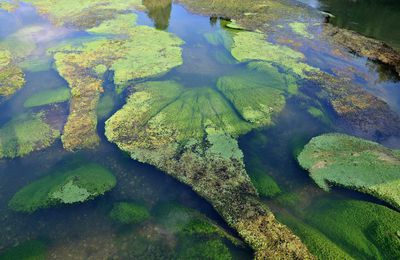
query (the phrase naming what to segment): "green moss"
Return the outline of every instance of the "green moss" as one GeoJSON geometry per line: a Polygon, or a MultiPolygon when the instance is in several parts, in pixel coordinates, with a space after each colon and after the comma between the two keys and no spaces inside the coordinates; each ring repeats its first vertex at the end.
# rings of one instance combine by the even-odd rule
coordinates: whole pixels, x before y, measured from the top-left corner
{"type": "Polygon", "coordinates": [[[286,69],[303,78],[307,77],[307,73],[319,71],[317,69],[312,67],[303,62],[305,58],[303,54],[288,47],[270,43],[271,42],[266,41],[266,35],[261,33],[242,31],[244,32],[239,32],[233,37],[234,43],[231,51],[233,56],[239,61],[241,62],[253,60],[265,61],[274,63],[286,69]]]}
{"type": "Polygon", "coordinates": [[[313,39],[312,33],[311,35],[307,30],[307,25],[306,23],[298,22],[293,22],[289,23],[289,27],[293,30],[292,31],[301,36],[305,38],[313,39]]]}
{"type": "Polygon", "coordinates": [[[357,259],[398,259],[400,256],[400,238],[396,235],[400,228],[400,218],[399,213],[386,207],[367,202],[351,200],[340,201],[322,200],[307,210],[306,221],[311,225],[317,228],[329,238],[348,252],[353,257],[357,259]]]}
{"type": "Polygon", "coordinates": [[[44,243],[40,241],[34,240],[30,240],[16,246],[12,248],[6,250],[2,253],[0,253],[0,259],[3,260],[43,260],[47,258],[46,256],[47,254],[47,249],[44,243]]]}
{"type": "Polygon", "coordinates": [[[144,221],[150,218],[150,214],[147,208],[141,205],[140,205],[133,203],[121,202],[119,203],[115,203],[110,213],[110,215],[111,219],[119,223],[124,224],[136,224],[144,221]]]}
{"type": "Polygon", "coordinates": [[[331,260],[338,259],[355,259],[352,257],[333,242],[322,233],[298,219],[287,214],[279,214],[279,220],[286,225],[287,225],[299,236],[309,249],[317,258],[322,260],[327,259],[331,260]]]}
{"type": "Polygon", "coordinates": [[[68,170],[59,172],[52,172],[47,176],[31,183],[24,187],[13,196],[9,203],[10,208],[16,211],[31,213],[39,209],[46,208],[62,204],[69,204],[83,202],[94,198],[101,195],[110,190],[116,185],[116,179],[107,169],[95,164],[88,164],[76,168],[72,170],[68,170]]]}
{"type": "Polygon", "coordinates": [[[57,89],[47,90],[36,93],[30,97],[24,102],[24,106],[25,108],[29,108],[47,105],[50,104],[58,103],[67,101],[70,97],[70,90],[67,88],[59,88],[57,89]]]}
{"type": "Polygon", "coordinates": [[[319,186],[325,190],[329,190],[329,184],[341,186],[354,189],[374,196],[391,204],[396,208],[400,208],[400,157],[395,152],[376,143],[345,135],[339,134],[327,134],[312,139],[306,146],[298,157],[300,165],[305,169],[310,171],[310,175],[319,186]]]}
{"type": "Polygon", "coordinates": [[[195,259],[202,260],[200,259],[219,260],[225,260],[232,259],[231,253],[227,247],[222,241],[218,240],[211,240],[204,242],[200,242],[189,247],[183,250],[178,254],[177,259],[195,259]]]}
{"type": "Polygon", "coordinates": [[[8,50],[0,48],[0,96],[9,96],[22,87],[25,83],[24,75],[21,69],[16,64],[12,55],[8,50]]]}
{"type": "Polygon", "coordinates": [[[0,158],[10,158],[21,157],[33,152],[49,147],[60,136],[60,132],[54,129],[44,121],[44,114],[24,114],[8,122],[0,128],[0,158]]]}

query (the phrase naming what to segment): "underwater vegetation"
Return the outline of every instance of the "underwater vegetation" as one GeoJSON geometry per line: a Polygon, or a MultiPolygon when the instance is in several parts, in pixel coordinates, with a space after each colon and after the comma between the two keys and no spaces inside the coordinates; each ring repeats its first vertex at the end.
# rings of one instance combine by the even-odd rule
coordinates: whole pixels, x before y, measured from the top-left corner
{"type": "Polygon", "coordinates": [[[123,224],[136,224],[142,222],[146,220],[150,217],[150,214],[147,208],[144,206],[133,203],[123,202],[118,202],[120,203],[115,203],[110,213],[110,218],[116,222],[123,224]]]}
{"type": "Polygon", "coordinates": [[[70,96],[70,92],[68,88],[57,88],[57,89],[41,91],[36,93],[28,98],[24,103],[24,107],[27,108],[37,107],[52,104],[64,102],[69,100],[70,96]]]}
{"type": "Polygon", "coordinates": [[[45,244],[42,242],[38,240],[29,240],[7,250],[0,254],[0,259],[3,260],[13,260],[17,259],[24,260],[41,260],[46,259],[47,252],[47,248],[45,244]]]}
{"type": "Polygon", "coordinates": [[[27,185],[17,192],[12,198],[9,203],[9,207],[16,211],[31,213],[39,209],[43,209],[62,204],[67,204],[80,203],[94,198],[101,195],[110,190],[116,185],[116,179],[110,171],[99,165],[95,164],[86,164],[73,169],[64,170],[59,172],[52,172],[48,175],[27,185]]]}
{"type": "Polygon", "coordinates": [[[36,114],[22,114],[10,120],[0,128],[0,158],[12,158],[24,156],[32,152],[44,149],[53,144],[55,140],[59,138],[60,134],[58,130],[54,129],[48,124],[45,121],[44,113],[40,113],[36,114]]]}
{"type": "Polygon", "coordinates": [[[19,89],[25,84],[24,74],[17,64],[13,61],[13,57],[11,53],[7,50],[0,48],[0,96],[8,96],[14,93],[19,89]]]}
{"type": "Polygon", "coordinates": [[[298,157],[298,161],[303,168],[309,171],[311,176],[318,186],[325,190],[329,190],[329,184],[354,189],[369,194],[387,202],[398,209],[400,209],[400,151],[388,149],[383,146],[376,143],[353,137],[341,134],[327,134],[313,138],[305,147],[298,157]]]}
{"type": "MultiPolygon", "coordinates": [[[[129,153],[134,159],[154,165],[192,187],[195,191],[208,200],[225,219],[257,252],[257,256],[261,258],[268,255],[291,256],[305,256],[309,255],[308,251],[294,235],[284,226],[278,223],[270,211],[259,201],[255,197],[257,193],[244,169],[243,155],[235,139],[258,125],[240,118],[221,94],[212,88],[185,88],[178,83],[171,81],[164,82],[147,82],[135,86],[135,92],[129,97],[125,106],[111,117],[106,123],[106,135],[109,140],[117,144],[120,149],[129,153]],[[274,242],[277,236],[281,237],[279,241],[274,242]]],[[[250,93],[249,99],[254,98],[256,104],[261,101],[250,93]]],[[[269,85],[260,85],[257,87],[269,89],[269,85]]],[[[266,100],[264,106],[274,106],[266,100]]],[[[233,86],[226,85],[226,91],[233,86]]],[[[232,94],[237,90],[233,87],[232,94]]],[[[232,95],[228,99],[234,100],[232,95]]],[[[263,123],[270,124],[270,120],[263,123]]],[[[242,103],[238,102],[239,109],[242,103]]]]}

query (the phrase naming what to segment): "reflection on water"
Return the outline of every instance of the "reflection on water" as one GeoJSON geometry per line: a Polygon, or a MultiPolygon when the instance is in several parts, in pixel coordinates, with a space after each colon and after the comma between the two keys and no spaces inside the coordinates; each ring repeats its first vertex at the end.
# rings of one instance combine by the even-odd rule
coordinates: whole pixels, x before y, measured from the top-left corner
{"type": "Polygon", "coordinates": [[[396,0],[382,0],[378,1],[372,0],[319,0],[319,9],[325,11],[332,13],[335,17],[330,20],[334,25],[356,31],[364,35],[384,41],[393,47],[400,49],[400,32],[399,28],[400,6],[400,2],[396,0]]]}
{"type": "Polygon", "coordinates": [[[171,13],[172,5],[172,0],[143,0],[143,5],[147,8],[147,12],[148,16],[152,19],[156,28],[162,30],[166,30],[168,27],[171,13]]]}

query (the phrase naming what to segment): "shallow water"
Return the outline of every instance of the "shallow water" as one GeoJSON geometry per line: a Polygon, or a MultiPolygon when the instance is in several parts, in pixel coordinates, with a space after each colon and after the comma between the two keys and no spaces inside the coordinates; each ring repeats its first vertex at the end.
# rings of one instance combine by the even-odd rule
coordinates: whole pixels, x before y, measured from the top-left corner
{"type": "MultiPolygon", "coordinates": [[[[64,150],[60,141],[45,150],[20,158],[0,161],[0,252],[28,240],[39,240],[46,243],[48,259],[168,259],[172,254],[161,246],[166,246],[172,250],[181,250],[208,239],[196,237],[187,245],[178,236],[164,227],[156,217],[138,225],[122,226],[112,221],[108,216],[114,202],[133,201],[146,206],[152,213],[161,205],[173,203],[197,210],[216,222],[229,233],[236,235],[224,222],[211,205],[186,186],[151,166],[134,161],[107,140],[104,134],[104,124],[109,115],[100,120],[97,128],[101,139],[101,145],[95,150],[70,153],[64,150]],[[8,203],[12,196],[25,185],[55,170],[67,168],[74,164],[82,164],[95,162],[111,170],[117,178],[117,186],[105,195],[85,203],[42,210],[32,214],[16,213],[9,209],[8,203]],[[149,239],[143,245],[138,242],[143,236],[149,239]],[[132,250],[145,252],[141,254],[132,250]]],[[[256,130],[240,138],[239,145],[244,153],[247,172],[252,172],[256,168],[271,176],[281,188],[283,194],[293,194],[298,198],[296,206],[280,203],[279,198],[263,200],[279,217],[288,213],[301,220],[303,211],[313,209],[316,202],[325,199],[332,202],[352,199],[376,203],[389,207],[385,203],[361,194],[343,189],[335,189],[328,194],[316,186],[306,172],[299,167],[293,155],[294,148],[305,143],[313,137],[322,133],[337,131],[353,134],[355,130],[340,124],[328,107],[324,107],[332,124],[325,124],[309,114],[301,98],[294,96],[288,98],[286,107],[275,119],[275,125],[267,129],[256,130]],[[251,163],[254,159],[260,162],[256,167],[251,163]]],[[[158,10],[138,12],[138,24],[151,26],[173,33],[185,41],[183,48],[183,65],[173,69],[156,80],[174,80],[189,88],[215,87],[218,78],[225,75],[234,75],[246,70],[246,64],[238,63],[224,47],[209,44],[203,34],[224,30],[219,22],[209,17],[191,13],[182,5],[174,3],[158,10]]],[[[372,9],[382,11],[382,16],[369,15],[370,1],[353,2],[350,7],[360,11],[353,16],[348,15],[351,10],[345,12],[347,1],[320,1],[318,8],[335,13],[334,24],[386,41],[396,47],[400,47],[400,31],[389,27],[398,24],[393,21],[400,18],[399,4],[390,7],[378,4],[372,9]]],[[[369,77],[353,79],[356,83],[361,83],[364,89],[386,101],[393,110],[400,114],[400,85],[398,77],[381,65],[360,57],[355,57],[347,61],[321,53],[305,44],[301,48],[311,64],[325,70],[330,70],[333,63],[337,68],[354,67],[369,77]]],[[[38,45],[34,53],[35,58],[46,60],[46,49],[64,41],[88,36],[85,32],[60,30],[36,13],[35,9],[24,4],[14,13],[0,12],[0,40],[27,26],[40,25],[49,33],[36,40],[38,45]]],[[[44,71],[26,73],[26,85],[9,99],[0,100],[0,126],[19,114],[32,110],[23,107],[25,100],[38,91],[61,88],[69,84],[50,66],[44,71]]],[[[48,106],[51,121],[61,129],[68,115],[68,103],[48,106]]],[[[111,109],[114,113],[124,104],[129,88],[120,96],[114,94],[112,80],[104,84],[105,94],[111,94],[115,103],[111,109]]],[[[233,259],[251,259],[252,251],[247,247],[237,247],[225,239],[233,259]]],[[[382,141],[394,148],[400,149],[400,142],[394,137],[389,137],[382,141]]],[[[342,238],[331,236],[331,240],[344,248],[342,238]]],[[[369,257],[360,253],[361,259],[369,257]]],[[[275,34],[269,35],[274,40],[275,34]]]]}

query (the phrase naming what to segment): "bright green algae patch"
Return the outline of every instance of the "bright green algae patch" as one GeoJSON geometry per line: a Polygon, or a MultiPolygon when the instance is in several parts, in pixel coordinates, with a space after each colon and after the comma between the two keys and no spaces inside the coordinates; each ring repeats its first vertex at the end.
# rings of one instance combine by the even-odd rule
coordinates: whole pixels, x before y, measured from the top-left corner
{"type": "Polygon", "coordinates": [[[22,71],[16,64],[13,60],[12,54],[8,51],[0,48],[0,96],[9,96],[22,87],[25,83],[24,75],[22,71]]]}
{"type": "Polygon", "coordinates": [[[42,260],[46,259],[47,253],[47,249],[46,245],[42,242],[37,240],[31,240],[22,243],[12,248],[11,248],[0,254],[0,259],[3,260],[42,260]]]}
{"type": "Polygon", "coordinates": [[[41,113],[37,114],[23,114],[8,122],[0,128],[0,158],[10,158],[21,157],[33,152],[49,147],[60,136],[60,132],[54,129],[44,121],[44,115],[41,113]]]}
{"type": "Polygon", "coordinates": [[[110,190],[116,185],[116,179],[110,171],[96,164],[88,164],[72,170],[68,170],[60,172],[54,172],[47,176],[29,184],[16,193],[10,201],[9,204],[10,208],[17,211],[31,213],[39,209],[46,208],[62,204],[69,204],[87,201],[101,195],[110,190]]]}
{"type": "Polygon", "coordinates": [[[329,190],[329,184],[351,188],[372,195],[389,203],[400,210],[400,158],[399,153],[375,143],[346,135],[338,134],[327,134],[312,139],[305,147],[298,157],[299,162],[302,167],[310,171],[310,175],[319,186],[325,190],[329,190]]]}
{"type": "MultiPolygon", "coordinates": [[[[226,96],[218,89],[208,87],[196,88],[186,88],[172,80],[162,82],[147,82],[135,86],[135,92],[129,97],[126,105],[112,116],[106,123],[106,135],[109,140],[117,144],[120,149],[129,153],[132,158],[154,165],[192,187],[195,191],[208,200],[225,219],[257,252],[257,257],[272,256],[278,250],[280,255],[289,257],[310,256],[307,250],[301,243],[287,228],[276,221],[273,215],[261,202],[256,199],[257,193],[244,169],[243,155],[238,146],[236,138],[263,124],[271,125],[272,121],[257,122],[256,124],[246,120],[237,111],[239,110],[233,102],[234,96],[226,96]]],[[[237,85],[223,87],[226,92],[231,88],[236,92],[237,85]]],[[[248,98],[261,102],[249,91],[248,98]]],[[[268,100],[264,101],[266,106],[271,105],[268,100]]],[[[271,87],[266,84],[258,87],[271,87]]],[[[242,103],[237,102],[239,108],[242,103]]]]}
{"type": "Polygon", "coordinates": [[[42,91],[35,94],[30,97],[24,102],[24,106],[25,108],[29,108],[47,105],[57,103],[68,101],[70,97],[70,90],[67,88],[58,88],[58,89],[42,91]]]}
{"type": "Polygon", "coordinates": [[[146,220],[150,217],[150,214],[147,208],[144,206],[133,203],[123,202],[119,202],[121,203],[115,203],[110,213],[110,217],[115,221],[122,224],[136,224],[142,222],[146,220]]]}
{"type": "Polygon", "coordinates": [[[386,207],[368,202],[351,200],[339,201],[323,200],[306,210],[306,222],[319,230],[356,259],[398,259],[400,256],[400,238],[398,233],[400,229],[400,220],[399,213],[386,207]]]}

